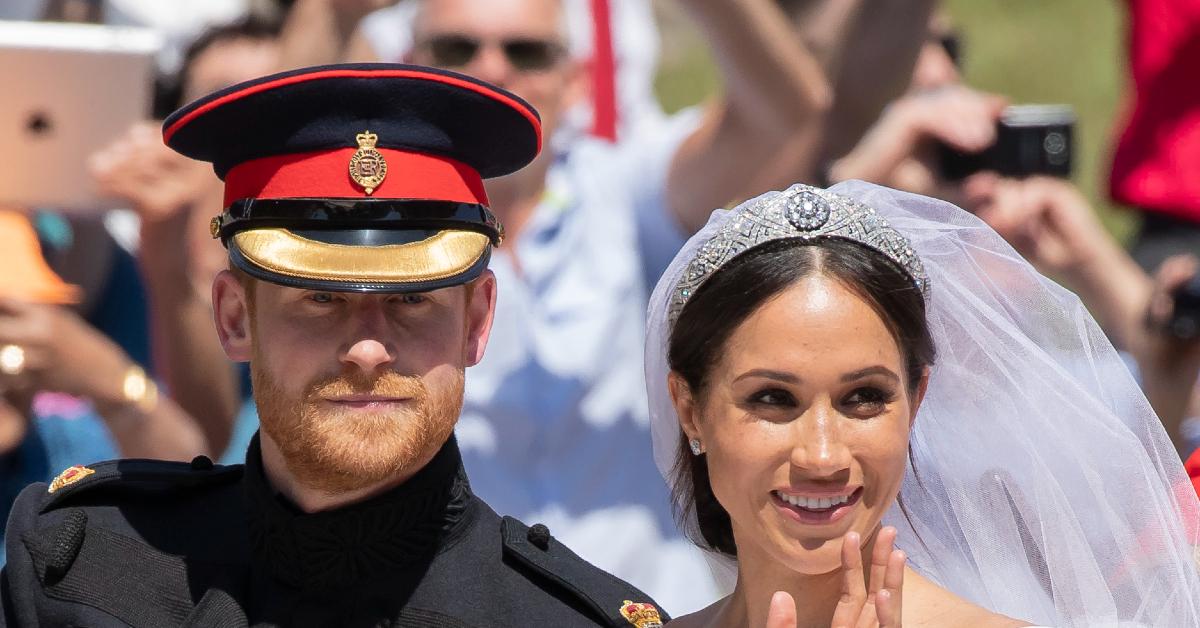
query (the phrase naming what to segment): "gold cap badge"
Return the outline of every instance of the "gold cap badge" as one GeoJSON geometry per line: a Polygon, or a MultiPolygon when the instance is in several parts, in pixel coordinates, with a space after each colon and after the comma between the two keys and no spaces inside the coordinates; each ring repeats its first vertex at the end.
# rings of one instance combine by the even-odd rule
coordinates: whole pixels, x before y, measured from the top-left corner
{"type": "Polygon", "coordinates": [[[380,185],[387,175],[387,164],[383,156],[375,147],[378,139],[377,135],[368,130],[355,136],[359,147],[349,161],[349,174],[356,183],[364,188],[365,194],[370,195],[380,185]]]}
{"type": "Polygon", "coordinates": [[[80,465],[75,465],[65,470],[54,479],[49,486],[48,492],[52,493],[64,487],[77,482],[94,473],[94,470],[80,465]]]}
{"type": "Polygon", "coordinates": [[[620,609],[622,616],[631,624],[639,628],[662,628],[663,625],[659,611],[652,604],[646,603],[635,603],[629,600],[625,600],[620,609]]]}

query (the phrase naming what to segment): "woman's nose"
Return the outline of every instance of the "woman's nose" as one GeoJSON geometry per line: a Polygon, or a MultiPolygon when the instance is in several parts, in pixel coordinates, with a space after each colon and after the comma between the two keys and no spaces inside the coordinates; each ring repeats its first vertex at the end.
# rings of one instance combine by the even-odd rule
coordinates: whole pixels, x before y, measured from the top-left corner
{"type": "Polygon", "coordinates": [[[831,476],[848,468],[850,461],[849,450],[842,437],[838,414],[827,405],[813,404],[794,424],[791,462],[793,466],[806,472],[814,477],[824,477],[831,476]]]}

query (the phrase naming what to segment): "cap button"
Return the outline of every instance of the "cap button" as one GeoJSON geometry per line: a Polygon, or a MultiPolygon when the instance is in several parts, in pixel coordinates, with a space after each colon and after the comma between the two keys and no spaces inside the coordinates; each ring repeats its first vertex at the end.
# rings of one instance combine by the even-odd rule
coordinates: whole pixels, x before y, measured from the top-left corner
{"type": "Polygon", "coordinates": [[[190,464],[192,470],[199,471],[208,471],[214,469],[214,464],[211,459],[203,455],[194,457],[190,464]]]}
{"type": "Polygon", "coordinates": [[[549,544],[551,537],[550,531],[546,525],[539,523],[530,527],[527,533],[527,540],[532,544],[544,551],[549,549],[549,544]]]}

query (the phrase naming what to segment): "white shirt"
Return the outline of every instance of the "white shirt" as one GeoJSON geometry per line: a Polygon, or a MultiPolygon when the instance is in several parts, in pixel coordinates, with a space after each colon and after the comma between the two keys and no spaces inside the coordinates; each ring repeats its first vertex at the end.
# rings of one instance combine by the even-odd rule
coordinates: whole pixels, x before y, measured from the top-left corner
{"type": "Polygon", "coordinates": [[[696,127],[699,112],[691,111],[670,120],[657,134],[620,147],[583,139],[551,169],[546,195],[515,244],[495,250],[490,264],[499,281],[497,311],[483,362],[467,371],[464,410],[456,431],[473,489],[499,512],[548,525],[554,535],[586,559],[641,588],[674,615],[699,610],[719,597],[700,552],[680,536],[672,519],[668,492],[652,456],[643,364],[645,313],[650,293],[659,276],[686,239],[663,199],[667,168],[680,142],[696,127]]]}

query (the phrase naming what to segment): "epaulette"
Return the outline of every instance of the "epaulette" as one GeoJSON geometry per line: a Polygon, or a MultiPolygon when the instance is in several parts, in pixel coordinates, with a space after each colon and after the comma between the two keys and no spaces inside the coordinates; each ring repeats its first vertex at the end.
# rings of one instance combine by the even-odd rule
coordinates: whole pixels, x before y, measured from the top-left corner
{"type": "Polygon", "coordinates": [[[559,590],[581,602],[599,618],[603,618],[613,627],[661,628],[670,618],[665,612],[660,611],[647,595],[629,584],[587,562],[551,536],[547,526],[540,524],[527,526],[515,518],[504,516],[501,527],[505,554],[550,583],[559,590]]]}
{"type": "Polygon", "coordinates": [[[243,467],[239,465],[223,466],[214,464],[207,456],[198,456],[189,463],[141,459],[126,459],[106,461],[88,465],[75,465],[63,471],[48,485],[46,498],[42,502],[39,512],[44,513],[62,506],[73,498],[103,489],[137,492],[159,492],[185,490],[190,488],[215,485],[237,480],[242,475],[243,467]]]}

